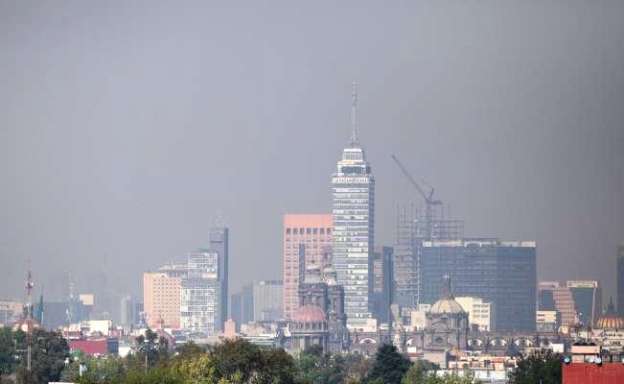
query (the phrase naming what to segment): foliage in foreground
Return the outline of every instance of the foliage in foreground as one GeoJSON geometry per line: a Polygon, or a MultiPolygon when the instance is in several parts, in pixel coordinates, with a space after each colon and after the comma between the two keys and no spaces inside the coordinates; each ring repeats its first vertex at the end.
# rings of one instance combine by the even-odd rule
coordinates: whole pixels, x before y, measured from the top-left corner
{"type": "Polygon", "coordinates": [[[510,375],[510,384],[532,384],[536,383],[549,384],[558,384],[562,382],[561,363],[561,355],[554,353],[549,350],[544,350],[533,353],[532,354],[519,360],[517,369],[510,375]]]}

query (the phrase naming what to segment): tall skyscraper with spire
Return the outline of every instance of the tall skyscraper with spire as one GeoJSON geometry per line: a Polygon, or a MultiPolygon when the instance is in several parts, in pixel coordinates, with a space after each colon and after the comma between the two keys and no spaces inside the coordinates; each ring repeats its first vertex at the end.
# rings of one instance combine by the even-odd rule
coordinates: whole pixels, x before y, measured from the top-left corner
{"type": "Polygon", "coordinates": [[[359,142],[356,117],[357,101],[356,87],[354,82],[352,97],[351,125],[352,131],[349,146],[344,149],[341,160],[337,164],[337,170],[332,176],[332,193],[333,205],[332,212],[334,229],[333,234],[333,260],[337,275],[338,283],[344,286],[345,300],[345,312],[347,316],[347,325],[351,328],[360,328],[366,325],[368,319],[372,318],[370,303],[370,294],[372,290],[372,259],[374,243],[374,178],[371,172],[371,168],[366,160],[364,151],[359,142]]]}

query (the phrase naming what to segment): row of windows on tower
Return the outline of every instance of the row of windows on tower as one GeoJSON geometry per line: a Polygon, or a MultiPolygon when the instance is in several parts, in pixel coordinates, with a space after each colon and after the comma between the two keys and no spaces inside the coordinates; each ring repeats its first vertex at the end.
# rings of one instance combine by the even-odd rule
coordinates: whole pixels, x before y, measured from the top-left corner
{"type": "Polygon", "coordinates": [[[297,235],[297,234],[301,235],[306,234],[331,234],[331,228],[286,228],[286,234],[288,235],[292,234],[297,235]]]}

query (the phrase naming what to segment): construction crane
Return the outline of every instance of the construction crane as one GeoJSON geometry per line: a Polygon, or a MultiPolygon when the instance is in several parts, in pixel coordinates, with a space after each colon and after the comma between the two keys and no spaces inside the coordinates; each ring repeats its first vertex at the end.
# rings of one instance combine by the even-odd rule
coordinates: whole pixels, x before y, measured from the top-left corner
{"type": "Polygon", "coordinates": [[[408,180],[415,188],[423,198],[425,202],[425,235],[426,239],[430,240],[433,235],[433,211],[435,206],[442,206],[442,201],[433,198],[434,192],[434,188],[431,188],[428,193],[421,187],[394,154],[390,155],[394,161],[397,165],[401,171],[408,180]]]}

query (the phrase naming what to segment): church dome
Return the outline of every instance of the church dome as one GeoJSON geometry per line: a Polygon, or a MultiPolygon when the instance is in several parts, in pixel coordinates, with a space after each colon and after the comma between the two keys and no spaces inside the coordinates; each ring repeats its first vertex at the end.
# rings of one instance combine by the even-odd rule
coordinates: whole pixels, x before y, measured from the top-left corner
{"type": "Polygon", "coordinates": [[[323,322],[326,320],[326,315],[324,311],[320,307],[312,305],[304,305],[296,310],[292,317],[293,321],[302,323],[323,322]]]}
{"type": "Polygon", "coordinates": [[[617,315],[614,308],[612,299],[609,305],[605,314],[598,319],[596,323],[595,328],[600,329],[624,329],[624,317],[617,315]]]}
{"type": "Polygon", "coordinates": [[[431,308],[429,312],[432,314],[457,314],[466,313],[463,308],[454,298],[451,291],[451,281],[449,275],[444,275],[443,278],[442,292],[441,299],[434,303],[431,308]]]}
{"type": "Polygon", "coordinates": [[[447,297],[440,300],[433,304],[430,310],[430,313],[435,314],[456,314],[465,313],[465,312],[461,305],[451,297],[447,297]]]}

